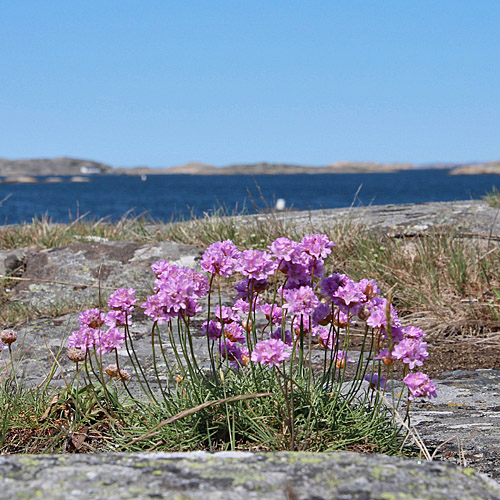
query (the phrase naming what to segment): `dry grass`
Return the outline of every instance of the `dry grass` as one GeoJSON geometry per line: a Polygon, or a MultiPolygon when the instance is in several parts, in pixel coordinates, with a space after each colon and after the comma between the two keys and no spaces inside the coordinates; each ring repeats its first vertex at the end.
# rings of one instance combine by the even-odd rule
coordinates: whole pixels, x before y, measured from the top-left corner
{"type": "MultiPolygon", "coordinates": [[[[462,234],[449,227],[435,228],[416,236],[396,237],[374,231],[368,227],[353,223],[348,219],[322,226],[315,225],[311,222],[299,224],[294,220],[272,212],[251,216],[228,216],[221,210],[209,216],[167,224],[154,224],[148,219],[124,216],[117,224],[106,220],[90,221],[82,219],[69,224],[54,224],[44,217],[31,223],[0,228],[0,249],[27,247],[50,248],[80,241],[119,240],[142,241],[173,241],[205,247],[218,240],[232,239],[240,248],[264,248],[280,235],[298,239],[311,232],[326,233],[336,244],[329,266],[328,272],[343,272],[358,280],[365,277],[375,279],[384,292],[392,290],[396,305],[402,316],[415,320],[429,331],[464,331],[499,332],[500,317],[500,254],[497,241],[486,238],[462,234]]],[[[48,311],[40,314],[52,316],[58,312],[48,311]]],[[[13,310],[2,314],[11,316],[17,312],[13,310]]]]}
{"type": "Polygon", "coordinates": [[[491,192],[487,193],[486,195],[481,198],[488,203],[491,207],[496,208],[500,207],[500,191],[494,186],[491,192]]]}
{"type": "Polygon", "coordinates": [[[101,219],[94,221],[81,218],[68,224],[53,223],[50,218],[46,217],[35,219],[30,223],[24,223],[16,225],[10,225],[0,228],[0,248],[6,250],[27,247],[52,248],[70,244],[79,241],[121,240],[140,241],[149,241],[154,237],[146,230],[146,226],[152,222],[148,219],[139,217],[130,217],[126,215],[119,221],[114,223],[106,219],[101,219]]]}

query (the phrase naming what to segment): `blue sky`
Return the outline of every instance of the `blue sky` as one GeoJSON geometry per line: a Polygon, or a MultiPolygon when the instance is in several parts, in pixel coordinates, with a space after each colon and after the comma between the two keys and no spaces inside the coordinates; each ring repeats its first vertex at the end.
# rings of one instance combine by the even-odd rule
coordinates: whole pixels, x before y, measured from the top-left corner
{"type": "Polygon", "coordinates": [[[500,2],[496,0],[374,0],[368,1],[296,0],[142,0],[0,0],[0,157],[17,158],[68,156],[92,159],[118,166],[172,166],[196,160],[218,165],[263,161],[321,165],[343,160],[369,161],[460,162],[500,159],[500,2]]]}

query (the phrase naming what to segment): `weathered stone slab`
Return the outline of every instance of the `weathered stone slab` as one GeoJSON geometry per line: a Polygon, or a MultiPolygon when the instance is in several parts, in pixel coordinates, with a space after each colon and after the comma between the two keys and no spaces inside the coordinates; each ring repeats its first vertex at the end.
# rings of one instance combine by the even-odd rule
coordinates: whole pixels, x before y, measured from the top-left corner
{"type": "Polygon", "coordinates": [[[432,449],[439,446],[438,458],[470,466],[495,478],[500,480],[500,371],[483,369],[470,372],[454,371],[443,374],[437,382],[438,395],[436,399],[415,401],[412,405],[412,423],[423,438],[427,446],[432,449]]]}
{"type": "Polygon", "coordinates": [[[400,499],[427,500],[489,500],[500,499],[500,489],[498,484],[471,469],[464,469],[448,464],[375,455],[361,455],[353,453],[330,453],[326,454],[225,452],[214,454],[200,453],[108,454],[51,456],[0,456],[2,499],[44,498],[54,500],[102,499],[111,500],[141,499],[216,500],[228,499],[305,500],[335,499],[339,500],[400,499]]]}
{"type": "Polygon", "coordinates": [[[500,220],[499,209],[490,207],[486,202],[479,200],[471,200],[467,201],[445,202],[437,202],[418,204],[385,205],[319,210],[312,211],[286,212],[275,216],[280,220],[292,222],[305,229],[310,228],[316,230],[336,224],[347,222],[365,225],[370,228],[396,234],[408,234],[421,233],[438,226],[452,226],[458,231],[466,231],[474,233],[500,235],[500,220]]]}
{"type": "MultiPolygon", "coordinates": [[[[36,252],[28,252],[24,259],[25,270],[22,275],[23,280],[16,286],[11,299],[29,304],[36,309],[70,301],[74,304],[83,304],[96,303],[99,286],[105,298],[114,289],[125,286],[149,291],[154,278],[149,266],[157,260],[168,260],[183,265],[192,265],[201,254],[201,250],[196,247],[170,242],[162,242],[151,244],[126,241],[103,241],[105,242],[82,243],[36,252]]],[[[13,259],[12,252],[5,255],[4,264],[9,259],[13,259]]]]}

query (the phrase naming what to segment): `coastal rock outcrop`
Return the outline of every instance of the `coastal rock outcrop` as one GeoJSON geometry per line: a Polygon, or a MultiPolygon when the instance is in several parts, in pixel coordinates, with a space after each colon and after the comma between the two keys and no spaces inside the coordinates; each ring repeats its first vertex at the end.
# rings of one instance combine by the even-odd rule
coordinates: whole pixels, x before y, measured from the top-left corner
{"type": "Polygon", "coordinates": [[[3,473],[0,483],[4,499],[40,497],[55,500],[77,499],[111,500],[142,499],[150,498],[188,500],[202,499],[207,500],[239,499],[250,500],[304,500],[399,499],[440,500],[496,500],[500,498],[500,486],[496,483],[470,469],[457,468],[446,464],[375,455],[363,455],[352,453],[269,453],[231,452],[212,453],[199,452],[195,453],[161,453],[24,456],[1,456],[0,463],[3,473]]]}

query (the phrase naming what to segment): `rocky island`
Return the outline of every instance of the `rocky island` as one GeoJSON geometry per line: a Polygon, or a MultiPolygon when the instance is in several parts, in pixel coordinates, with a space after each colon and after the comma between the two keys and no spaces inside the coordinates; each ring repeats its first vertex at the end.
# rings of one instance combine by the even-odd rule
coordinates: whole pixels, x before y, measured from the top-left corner
{"type": "Polygon", "coordinates": [[[60,176],[82,176],[104,174],[131,175],[171,175],[175,174],[194,175],[268,175],[374,173],[395,172],[406,170],[426,168],[448,169],[452,175],[480,174],[500,174],[500,160],[496,161],[469,164],[439,163],[424,165],[416,165],[409,163],[387,163],[343,161],[321,166],[313,166],[283,163],[272,163],[266,162],[233,164],[219,167],[201,162],[191,162],[184,165],[154,168],[146,166],[130,167],[116,167],[100,162],[89,160],[65,157],[42,159],[19,159],[15,160],[0,158],[0,176],[4,182],[37,182],[37,177],[44,176],[51,176],[50,182],[57,182],[60,176]]]}

